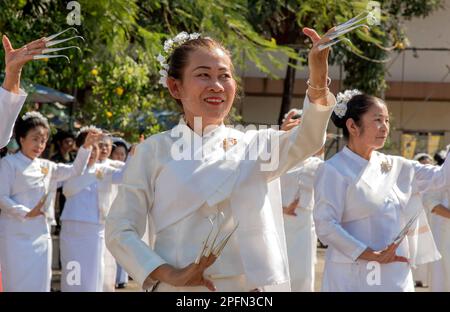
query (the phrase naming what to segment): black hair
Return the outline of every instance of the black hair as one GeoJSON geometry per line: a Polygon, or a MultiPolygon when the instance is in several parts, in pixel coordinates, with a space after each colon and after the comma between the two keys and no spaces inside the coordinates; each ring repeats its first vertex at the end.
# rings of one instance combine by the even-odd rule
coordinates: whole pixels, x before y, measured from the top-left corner
{"type": "Polygon", "coordinates": [[[377,97],[364,94],[354,95],[348,102],[347,105],[347,110],[345,114],[342,118],[338,117],[334,111],[331,116],[331,119],[336,127],[343,129],[343,134],[346,139],[350,138],[349,137],[349,132],[346,123],[349,118],[353,119],[356,124],[360,127],[361,125],[361,120],[363,115],[368,112],[371,107],[379,102],[383,103],[385,102],[378,98],[377,97]]]}
{"type": "Polygon", "coordinates": [[[76,138],[75,142],[77,147],[79,148],[84,145],[86,138],[89,132],[88,131],[84,131],[80,133],[79,133],[76,138]]]}
{"type": "MultiPolygon", "coordinates": [[[[179,80],[183,80],[183,73],[185,68],[188,64],[189,56],[190,54],[198,49],[202,48],[206,49],[211,50],[218,48],[222,50],[231,60],[231,54],[229,50],[224,47],[221,43],[209,37],[200,37],[200,38],[189,40],[174,49],[172,53],[168,57],[168,66],[169,64],[168,75],[171,77],[179,80]]],[[[236,97],[239,98],[239,93],[240,91],[239,86],[236,81],[236,97]]],[[[234,67],[231,61],[231,70],[234,77],[234,67]]],[[[176,101],[181,107],[182,105],[181,100],[177,99],[176,101]]]]}
{"type": "Polygon", "coordinates": [[[53,136],[53,142],[54,142],[60,147],[63,140],[67,139],[65,138],[70,138],[75,139],[75,135],[71,132],[59,129],[58,129],[57,133],[53,136]]]}
{"type": "Polygon", "coordinates": [[[48,130],[48,136],[50,136],[50,127],[46,118],[37,116],[30,116],[24,120],[20,118],[16,121],[14,129],[15,137],[20,149],[22,148],[20,140],[20,138],[25,138],[29,132],[30,131],[38,127],[42,127],[48,130]]]}
{"type": "Polygon", "coordinates": [[[123,142],[119,141],[115,141],[112,146],[112,150],[111,155],[115,150],[115,149],[119,147],[123,147],[125,149],[125,153],[128,158],[129,149],[128,149],[126,144],[123,142]]]}

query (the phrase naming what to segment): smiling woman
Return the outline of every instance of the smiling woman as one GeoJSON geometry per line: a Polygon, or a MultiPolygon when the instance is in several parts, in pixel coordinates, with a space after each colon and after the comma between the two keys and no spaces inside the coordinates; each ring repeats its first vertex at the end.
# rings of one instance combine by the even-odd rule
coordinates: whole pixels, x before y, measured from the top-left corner
{"type": "Polygon", "coordinates": [[[55,224],[53,208],[53,199],[56,192],[57,183],[81,174],[86,166],[90,155],[91,147],[96,139],[98,134],[90,132],[85,142],[72,165],[59,164],[39,158],[44,150],[47,142],[50,130],[47,119],[40,114],[35,112],[26,114],[17,121],[15,128],[16,138],[21,149],[17,154],[10,155],[0,160],[0,175],[1,179],[0,188],[0,261],[2,268],[2,283],[5,291],[50,291],[52,242],[50,236],[50,226],[55,224]]]}
{"type": "Polygon", "coordinates": [[[304,32],[312,39],[314,46],[309,55],[310,77],[308,93],[304,107],[305,123],[288,131],[258,130],[242,132],[224,126],[223,121],[232,107],[236,94],[236,84],[230,53],[216,40],[196,34],[181,33],[163,45],[167,56],[157,56],[162,66],[160,83],[167,87],[173,98],[183,107],[184,117],[174,129],[151,137],[137,147],[136,154],[130,163],[106,223],[106,238],[108,247],[119,262],[144,289],[152,288],[161,291],[249,291],[271,286],[280,288],[289,284],[289,276],[278,178],[288,170],[320,149],[324,142],[327,125],[335,100],[327,87],[328,66],[327,61],[329,49],[319,51],[317,46],[329,39],[321,39],[314,30],[305,28],[304,32]],[[256,141],[263,142],[260,153],[265,152],[273,136],[279,141],[279,148],[270,155],[279,159],[279,166],[266,171],[261,169],[262,159],[243,160],[256,141]],[[183,133],[182,143],[189,147],[194,139],[194,148],[188,152],[189,159],[178,160],[173,156],[179,139],[174,133],[183,133]],[[148,223],[150,247],[141,240],[146,230],[148,223]]]}

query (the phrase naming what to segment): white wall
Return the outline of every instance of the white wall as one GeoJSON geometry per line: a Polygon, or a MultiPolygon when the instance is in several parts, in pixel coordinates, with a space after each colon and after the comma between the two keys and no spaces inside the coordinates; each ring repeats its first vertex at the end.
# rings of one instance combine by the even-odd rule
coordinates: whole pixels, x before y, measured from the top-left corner
{"type": "MultiPolygon", "coordinates": [[[[426,19],[417,18],[410,21],[405,21],[406,32],[411,44],[410,47],[429,48],[450,48],[450,0],[445,0],[444,8],[425,18],[426,19]]],[[[418,52],[418,58],[413,57],[412,50],[405,52],[405,81],[416,81],[439,82],[447,72],[446,64],[450,65],[450,52],[418,52]]],[[[402,73],[402,56],[397,57],[398,52],[392,52],[390,56],[393,60],[386,66],[389,67],[385,78],[389,81],[401,81],[402,73]]],[[[267,77],[267,75],[262,73],[252,64],[248,62],[248,67],[242,70],[238,70],[238,74],[247,77],[267,77]]],[[[332,66],[330,69],[330,78],[339,79],[339,66],[332,66]]],[[[308,74],[306,67],[296,73],[296,78],[306,78],[308,74]]],[[[286,69],[281,70],[273,68],[272,72],[283,79],[286,69]]],[[[450,75],[449,77],[443,82],[450,82],[450,75]]],[[[281,55],[279,59],[284,59],[281,55]]]]}

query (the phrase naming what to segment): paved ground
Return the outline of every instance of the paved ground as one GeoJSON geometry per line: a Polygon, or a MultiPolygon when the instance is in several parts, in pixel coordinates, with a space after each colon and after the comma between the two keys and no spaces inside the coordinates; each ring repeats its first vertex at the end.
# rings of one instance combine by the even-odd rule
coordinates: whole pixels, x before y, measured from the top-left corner
{"type": "MultiPolygon", "coordinates": [[[[324,265],[324,261],[325,249],[319,248],[318,251],[318,261],[316,265],[315,286],[315,291],[320,291],[324,265]]],[[[133,292],[140,291],[139,287],[135,281],[131,280],[125,289],[118,289],[115,291],[122,292],[133,292]]],[[[52,286],[55,291],[59,291],[59,284],[61,273],[57,270],[53,270],[53,277],[52,286]]],[[[425,292],[429,291],[429,288],[416,288],[416,292],[425,292]]]]}

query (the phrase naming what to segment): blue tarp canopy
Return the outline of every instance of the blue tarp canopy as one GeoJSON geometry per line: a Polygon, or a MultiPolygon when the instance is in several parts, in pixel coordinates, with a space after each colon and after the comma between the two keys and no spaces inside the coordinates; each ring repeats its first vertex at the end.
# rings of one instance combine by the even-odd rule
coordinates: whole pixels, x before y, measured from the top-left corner
{"type": "Polygon", "coordinates": [[[34,102],[45,103],[49,103],[58,102],[64,104],[74,102],[75,98],[72,96],[48,87],[43,86],[38,84],[33,84],[33,90],[28,97],[28,101],[34,102]]]}

